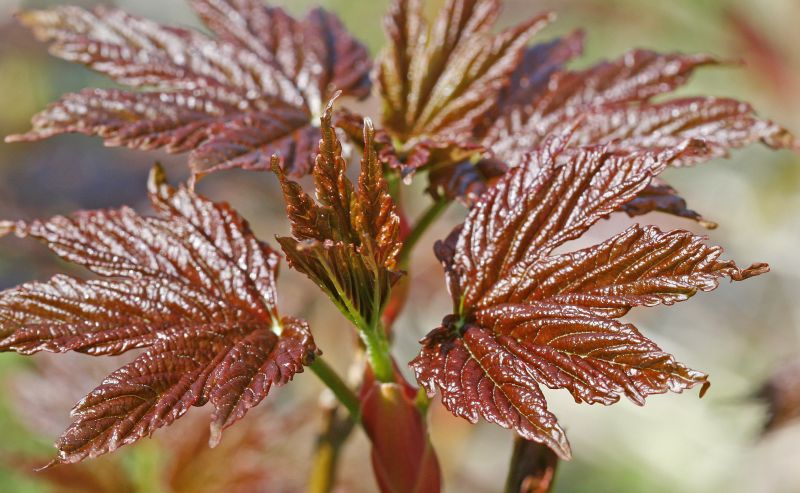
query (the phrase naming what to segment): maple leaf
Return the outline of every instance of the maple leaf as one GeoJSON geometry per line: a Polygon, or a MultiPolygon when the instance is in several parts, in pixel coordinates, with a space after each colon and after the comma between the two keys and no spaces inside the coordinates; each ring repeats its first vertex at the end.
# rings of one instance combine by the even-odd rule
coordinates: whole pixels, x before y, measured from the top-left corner
{"type": "Polygon", "coordinates": [[[313,280],[351,320],[359,328],[373,326],[388,298],[390,288],[398,280],[397,259],[401,245],[399,238],[399,219],[396,206],[389,194],[382,167],[374,146],[375,132],[370,121],[366,119],[363,126],[364,150],[358,182],[355,187],[346,175],[346,162],[342,155],[342,146],[332,124],[333,101],[331,99],[321,119],[322,138],[313,171],[316,193],[316,201],[295,182],[289,181],[279,165],[277,157],[273,157],[273,167],[280,180],[292,229],[292,237],[278,238],[290,265],[313,280]]]}
{"type": "Polygon", "coordinates": [[[700,142],[690,141],[675,149],[623,151],[602,146],[570,149],[563,139],[553,139],[521,166],[512,169],[481,197],[461,226],[435,248],[444,267],[455,310],[422,341],[423,350],[411,363],[419,381],[432,396],[438,388],[445,406],[456,415],[474,422],[480,417],[515,430],[526,439],[546,444],[564,459],[570,456],[569,442],[546,403],[539,386],[567,389],[577,402],[612,404],[624,395],[641,405],[650,394],[684,390],[698,384],[707,385],[707,376],[678,362],[630,325],[616,320],[634,307],[670,304],[715,288],[720,277],[739,280],[768,271],[764,263],[740,271],[733,262],[719,260],[721,248],[706,245],[703,239],[684,231],[663,232],[654,227],[635,226],[603,243],[570,253],[554,254],[552,250],[582,235],[590,226],[636,197],[667,164],[705,151],[700,142]]]}
{"type": "Polygon", "coordinates": [[[194,0],[190,3],[217,37],[212,39],[198,32],[161,25],[114,9],[98,8],[91,12],[74,6],[25,12],[18,17],[42,41],[53,42],[49,50],[56,56],[86,65],[123,85],[150,88],[146,93],[112,89],[94,89],[68,94],[32,119],[33,129],[26,134],[7,137],[7,141],[33,141],[68,132],[102,136],[107,145],[146,149],[164,148],[173,153],[190,152],[189,163],[196,177],[227,168],[268,169],[272,153],[282,154],[289,172],[299,176],[309,172],[320,130],[311,124],[335,90],[360,98],[369,95],[371,63],[365,47],[349,35],[337,17],[321,8],[314,9],[302,20],[296,20],[279,8],[269,7],[256,0],[194,0]]]}
{"type": "MultiPolygon", "coordinates": [[[[702,139],[706,144],[706,152],[693,154],[670,164],[677,166],[701,163],[717,157],[726,157],[730,149],[740,148],[759,141],[773,148],[800,149],[800,144],[787,130],[769,121],[758,118],[749,104],[726,98],[702,97],[680,98],[658,103],[650,102],[653,97],[673,90],[686,83],[696,68],[718,64],[718,60],[706,55],[661,54],[644,50],[634,50],[613,61],[600,63],[581,71],[552,71],[547,81],[510,87],[511,95],[501,104],[497,119],[476,129],[478,139],[496,158],[513,165],[522,162],[526,153],[542,144],[548,135],[557,135],[570,128],[576,128],[573,138],[576,145],[610,144],[615,148],[626,150],[673,147],[688,139],[702,139]]],[[[673,191],[663,188],[646,189],[639,212],[656,210],[694,219],[709,225],[714,225],[686,207],[685,201],[673,191]]],[[[563,49],[569,55],[578,50],[563,49]]]]}
{"type": "MultiPolygon", "coordinates": [[[[482,146],[467,142],[460,143],[453,140],[432,138],[416,139],[414,145],[409,149],[405,150],[397,148],[391,135],[387,130],[378,128],[374,133],[373,143],[379,160],[390,168],[399,171],[401,177],[408,182],[417,170],[430,166],[438,168],[467,159],[483,150],[482,146]]],[[[351,142],[359,146],[363,145],[363,124],[365,117],[355,112],[344,109],[337,111],[335,117],[335,125],[346,133],[351,142]]]]}
{"type": "Polygon", "coordinates": [[[221,430],[233,424],[266,396],[272,386],[282,386],[314,359],[317,351],[306,322],[277,314],[275,281],[280,256],[254,237],[246,221],[226,204],[216,204],[184,188],[174,189],[165,183],[161,168],[154,168],[148,192],[157,217],[143,217],[128,208],[80,212],[70,217],[59,216],[46,221],[18,222],[11,227],[18,236],[37,238],[64,260],[83,265],[103,278],[89,281],[58,275],[46,282],[32,282],[0,293],[0,350],[29,354],[43,350],[54,352],[76,351],[97,355],[119,354],[134,348],[147,348],[130,363],[113,372],[73,409],[74,422],[57,442],[58,462],[70,463],[105,453],[149,435],[183,415],[192,406],[213,403],[210,444],[219,443],[221,430]]]}
{"type": "MultiPolygon", "coordinates": [[[[493,158],[512,166],[522,163],[527,153],[543,145],[547,137],[572,129],[574,145],[610,144],[621,150],[674,147],[687,139],[700,139],[706,141],[706,151],[672,162],[673,166],[693,164],[728,155],[729,150],[761,141],[771,147],[800,149],[800,144],[788,131],[769,121],[758,118],[748,104],[727,98],[699,97],[682,98],[656,103],[651,102],[653,97],[669,92],[685,84],[696,69],[720,63],[708,55],[661,54],[645,50],[634,50],[615,60],[602,62],[581,71],[565,70],[562,65],[581,52],[583,39],[581,31],[529,48],[512,75],[511,82],[495,100],[491,111],[475,124],[473,138],[485,148],[493,158]]],[[[433,188],[444,186],[444,195],[457,196],[469,204],[486,188],[479,173],[471,173],[471,181],[465,181],[467,163],[459,163],[439,170],[433,188]],[[473,196],[462,195],[468,189],[473,196]],[[454,189],[447,184],[458,184],[454,189]]],[[[646,189],[637,207],[627,209],[632,215],[655,210],[692,218],[713,226],[689,208],[674,190],[665,187],[646,189]]]]}
{"type": "Polygon", "coordinates": [[[376,79],[383,103],[383,121],[387,130],[409,148],[419,141],[435,142],[437,146],[454,149],[470,143],[473,125],[489,110],[503,88],[509,83],[530,38],[551,19],[551,15],[543,14],[495,35],[490,30],[500,12],[500,0],[448,0],[431,28],[423,16],[421,0],[395,0],[385,20],[385,28],[391,43],[382,54],[376,79]]]}

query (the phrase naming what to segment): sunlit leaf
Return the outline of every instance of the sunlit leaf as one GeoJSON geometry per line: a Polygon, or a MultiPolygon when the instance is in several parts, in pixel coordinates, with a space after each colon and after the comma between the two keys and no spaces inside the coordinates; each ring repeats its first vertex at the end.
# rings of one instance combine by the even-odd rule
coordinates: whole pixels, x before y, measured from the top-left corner
{"type": "Polygon", "coordinates": [[[119,354],[134,348],[146,348],[130,363],[113,372],[73,409],[74,422],[58,441],[58,462],[74,462],[106,453],[133,442],[182,416],[190,407],[212,402],[211,444],[219,442],[221,430],[233,424],[266,396],[272,386],[282,386],[314,359],[317,349],[305,322],[277,314],[275,283],[279,258],[271,248],[254,237],[246,221],[227,205],[213,203],[184,188],[174,189],[168,185],[157,167],[150,182],[150,198],[158,217],[143,217],[128,208],[81,212],[68,217],[58,216],[46,221],[18,222],[12,227],[18,236],[36,238],[65,260],[85,266],[102,278],[85,280],[59,275],[46,282],[31,282],[0,293],[0,349],[28,354],[43,350],[55,352],[76,351],[97,355],[119,354]]]}
{"type": "Polygon", "coordinates": [[[277,238],[291,266],[310,277],[359,327],[374,322],[388,298],[390,288],[398,278],[397,258],[401,245],[399,238],[399,217],[383,176],[383,169],[374,145],[375,132],[369,119],[363,123],[363,154],[358,182],[355,186],[346,175],[346,162],[342,155],[342,146],[332,125],[332,100],[321,118],[322,138],[313,172],[316,194],[316,200],[306,193],[299,184],[289,181],[278,165],[277,157],[273,159],[273,166],[280,179],[292,228],[292,237],[277,238]]]}
{"type": "Polygon", "coordinates": [[[673,303],[715,288],[720,277],[740,280],[767,271],[765,263],[740,271],[733,262],[719,260],[721,249],[706,245],[703,239],[683,231],[662,232],[656,228],[636,226],[600,244],[570,253],[553,253],[554,249],[582,235],[589,227],[635,198],[666,165],[705,150],[700,142],[690,141],[677,148],[651,151],[618,151],[604,147],[566,148],[564,140],[552,140],[526,164],[512,169],[481,197],[462,226],[437,246],[437,254],[444,266],[455,311],[422,341],[423,349],[412,365],[419,381],[431,395],[438,390],[447,409],[475,423],[479,417],[517,431],[523,438],[545,444],[563,458],[571,456],[566,436],[547,406],[539,385],[569,390],[576,402],[612,404],[623,395],[642,405],[648,395],[708,385],[706,375],[683,366],[628,324],[616,320],[634,307],[673,303]]]}
{"type": "Polygon", "coordinates": [[[31,28],[40,40],[51,42],[51,53],[67,60],[82,63],[124,85],[151,89],[143,93],[120,90],[89,90],[67,95],[33,118],[33,129],[26,134],[11,136],[6,141],[31,141],[69,132],[101,136],[107,144],[147,149],[164,148],[170,152],[190,152],[190,165],[197,176],[226,168],[269,169],[271,154],[280,154],[285,160],[287,171],[298,176],[309,173],[320,131],[313,124],[333,92],[338,89],[351,96],[366,97],[370,88],[369,73],[371,65],[366,48],[349,35],[334,14],[315,8],[302,20],[294,19],[279,8],[268,7],[257,0],[194,0],[191,5],[218,36],[214,38],[182,28],[167,27],[117,10],[101,8],[89,11],[74,6],[21,13],[20,21],[31,28]]]}
{"type": "Polygon", "coordinates": [[[466,143],[474,125],[491,107],[503,88],[508,85],[530,38],[550,19],[550,15],[540,15],[497,34],[492,33],[491,29],[500,11],[500,2],[496,0],[448,0],[431,27],[423,17],[421,0],[395,0],[385,21],[386,30],[391,43],[382,55],[377,80],[383,103],[384,126],[397,138],[404,142],[420,139],[460,139],[466,143]]]}

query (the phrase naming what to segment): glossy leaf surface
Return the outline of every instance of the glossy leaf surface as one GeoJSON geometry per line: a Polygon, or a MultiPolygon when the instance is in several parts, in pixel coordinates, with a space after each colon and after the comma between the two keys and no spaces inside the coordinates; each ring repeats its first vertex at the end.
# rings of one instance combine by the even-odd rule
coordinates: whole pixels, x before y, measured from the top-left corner
{"type": "Polygon", "coordinates": [[[648,395],[708,385],[706,375],[683,366],[633,327],[617,319],[634,307],[673,303],[715,288],[720,277],[740,280],[767,271],[763,263],[740,271],[733,262],[718,259],[722,250],[685,231],[663,232],[653,227],[635,226],[603,243],[568,253],[553,254],[553,250],[583,234],[593,224],[635,198],[658,172],[675,160],[686,159],[705,148],[693,140],[669,150],[622,152],[604,147],[566,148],[564,140],[554,139],[526,164],[512,169],[479,199],[462,226],[435,248],[444,266],[455,311],[422,341],[423,350],[411,364],[420,383],[432,394],[438,390],[445,406],[455,414],[474,422],[480,417],[517,431],[523,438],[545,444],[563,458],[571,456],[568,442],[555,417],[548,409],[539,385],[569,390],[576,402],[612,404],[624,395],[641,406],[648,395]]]}
{"type": "Polygon", "coordinates": [[[366,48],[348,34],[336,16],[318,7],[301,20],[295,19],[279,8],[269,7],[256,0],[193,0],[192,6],[217,37],[212,39],[196,31],[164,26],[117,10],[101,8],[89,11],[74,6],[22,13],[19,18],[42,40],[50,42],[53,55],[85,65],[126,86],[150,88],[145,92],[96,89],[69,94],[33,118],[33,128],[28,134],[11,136],[8,141],[30,141],[70,132],[101,136],[107,144],[147,149],[164,148],[170,152],[190,152],[190,165],[197,176],[226,168],[269,169],[271,154],[281,154],[290,173],[298,175],[309,173],[320,132],[313,124],[335,89],[356,97],[365,97],[370,91],[369,73],[371,65],[366,48]]]}
{"type": "MultiPolygon", "coordinates": [[[[688,139],[698,139],[706,142],[706,151],[671,162],[673,166],[693,164],[728,155],[730,150],[743,147],[759,141],[774,148],[800,149],[798,142],[788,131],[769,121],[758,118],[748,104],[727,98],[691,97],[652,103],[652,98],[671,91],[685,84],[697,68],[718,64],[717,60],[705,55],[661,54],[644,50],[634,50],[615,60],[600,63],[581,71],[565,70],[562,64],[581,52],[582,36],[580,32],[531,48],[517,68],[511,84],[496,102],[494,113],[488,113],[474,129],[475,138],[490,152],[494,159],[513,167],[524,162],[526,154],[542,146],[548,136],[572,130],[574,145],[591,145],[606,144],[623,151],[674,147],[688,139]]],[[[660,187],[646,189],[640,200],[628,207],[629,213],[636,214],[656,210],[694,219],[712,225],[687,207],[685,201],[665,183],[660,187]]],[[[445,189],[446,194],[457,196],[471,204],[475,200],[462,194],[468,190],[474,194],[486,188],[480,173],[466,173],[468,162],[440,169],[435,185],[450,184],[445,189]],[[452,183],[453,176],[461,176],[460,182],[452,183]]]]}
{"type": "Polygon", "coordinates": [[[59,275],[46,282],[32,282],[0,293],[0,349],[28,354],[43,350],[55,352],[76,351],[97,355],[119,354],[134,348],[145,348],[132,362],[113,372],[73,409],[74,422],[57,442],[59,462],[73,462],[107,453],[147,435],[181,417],[191,407],[212,403],[211,444],[219,443],[220,433],[265,398],[271,387],[285,384],[315,358],[317,350],[305,321],[277,315],[275,283],[279,257],[271,248],[254,237],[246,221],[227,205],[213,203],[184,188],[174,189],[165,183],[159,168],[151,176],[150,199],[158,217],[143,217],[128,208],[81,212],[70,216],[13,225],[18,236],[36,238],[65,260],[85,266],[101,277],[87,281],[59,275]]]}
{"type": "Polygon", "coordinates": [[[500,11],[500,2],[496,0],[448,0],[430,27],[422,12],[423,4],[420,0],[395,0],[385,21],[386,31],[391,43],[382,55],[376,81],[383,101],[384,126],[400,141],[405,142],[428,138],[439,139],[454,138],[467,142],[466,138],[477,120],[487,113],[503,88],[508,85],[531,37],[550,19],[550,15],[540,15],[497,34],[492,33],[491,29],[500,11]]]}

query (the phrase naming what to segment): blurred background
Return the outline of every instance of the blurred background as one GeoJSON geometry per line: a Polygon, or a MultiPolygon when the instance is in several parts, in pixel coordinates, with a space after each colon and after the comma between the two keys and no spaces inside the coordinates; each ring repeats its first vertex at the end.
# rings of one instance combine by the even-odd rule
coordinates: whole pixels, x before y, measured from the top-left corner
{"type": "MultiPolygon", "coordinates": [[[[763,382],[782,365],[800,357],[800,157],[755,146],[694,169],[671,170],[665,175],[695,209],[721,225],[709,233],[693,223],[654,214],[638,220],[707,234],[742,265],[763,260],[771,265],[772,273],[732,286],[725,282],[718,290],[674,307],[634,311],[631,318],[643,332],[688,365],[711,374],[712,388],[702,401],[696,394],[653,396],[644,409],[625,401],[610,407],[575,405],[565,392],[546,392],[551,406],[570,436],[576,459],[560,466],[556,492],[631,493],[800,492],[800,419],[762,437],[767,407],[755,397],[763,382]]],[[[270,404],[233,427],[216,450],[207,449],[207,414],[197,408],[180,424],[108,457],[38,474],[32,471],[53,457],[50,444],[69,422],[68,409],[122,361],[81,356],[23,358],[6,353],[0,356],[0,492],[198,492],[303,491],[317,422],[319,385],[307,372],[269,398],[270,404]]],[[[670,51],[703,52],[745,61],[745,66],[702,70],[680,94],[704,94],[735,97],[753,103],[761,114],[800,134],[800,3],[796,0],[678,0],[657,3],[631,0],[507,0],[502,23],[506,25],[544,9],[557,10],[560,18],[537,38],[542,41],[582,25],[588,33],[586,54],[571,66],[578,68],[636,47],[670,51]]],[[[80,209],[132,205],[145,212],[145,175],[154,161],[163,161],[173,182],[187,177],[183,156],[104,148],[98,139],[67,135],[36,144],[0,144],[0,219],[41,217],[80,209]]],[[[54,59],[11,19],[17,9],[46,7],[64,2],[0,0],[0,136],[27,130],[29,117],[65,92],[88,87],[108,87],[111,83],[83,68],[54,59]]],[[[499,492],[510,453],[511,433],[487,424],[472,426],[435,405],[432,414],[432,436],[445,472],[447,492],[499,492]]],[[[413,263],[410,307],[396,325],[398,361],[412,359],[419,338],[437,325],[450,306],[439,267],[429,247],[465,215],[462,207],[456,205],[424,239],[413,263]]],[[[288,231],[275,180],[271,175],[231,171],[212,176],[199,185],[203,194],[235,204],[264,240],[288,231]]],[[[282,311],[307,317],[327,358],[345,372],[352,347],[342,343],[351,330],[309,281],[284,267],[279,285],[282,311]]],[[[37,245],[8,238],[0,241],[0,289],[65,270],[83,275],[56,260],[37,245]]],[[[316,2],[339,13],[346,25],[376,53],[384,43],[380,20],[386,0],[275,0],[297,14],[316,2]]],[[[366,441],[359,431],[345,448],[341,492],[374,492],[366,441]]],[[[182,0],[119,0],[105,2],[166,23],[198,27],[198,23],[182,0]]],[[[405,189],[411,218],[428,204],[421,182],[405,189]]],[[[616,216],[590,232],[599,241],[623,229],[630,220],[616,216]]],[[[374,99],[360,107],[377,118],[374,99]]],[[[72,0],[72,4],[95,5],[94,1],[72,0]]],[[[442,2],[429,1],[432,11],[442,2]]]]}

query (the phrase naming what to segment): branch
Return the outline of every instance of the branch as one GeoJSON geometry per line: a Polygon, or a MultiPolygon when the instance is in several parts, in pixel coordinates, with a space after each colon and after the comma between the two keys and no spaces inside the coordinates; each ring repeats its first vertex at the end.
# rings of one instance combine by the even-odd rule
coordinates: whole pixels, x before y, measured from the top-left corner
{"type": "Polygon", "coordinates": [[[340,403],[335,403],[324,410],[324,418],[322,430],[317,439],[314,452],[313,466],[309,481],[309,493],[330,493],[335,485],[341,448],[352,432],[355,423],[350,415],[342,416],[340,403]]]}
{"type": "Polygon", "coordinates": [[[505,487],[505,493],[549,493],[553,487],[555,475],[558,463],[558,458],[550,448],[536,442],[525,440],[516,436],[505,487]]]}
{"type": "Polygon", "coordinates": [[[408,236],[404,239],[403,246],[399,255],[399,265],[403,268],[407,268],[410,258],[410,256],[416,244],[421,238],[427,230],[444,212],[451,202],[445,199],[439,199],[430,206],[424,213],[420,219],[416,222],[408,236]]]}
{"type": "Polygon", "coordinates": [[[323,359],[318,357],[309,367],[325,385],[329,388],[340,403],[349,411],[351,419],[355,422],[360,422],[360,403],[357,396],[337,373],[323,359]]]}

